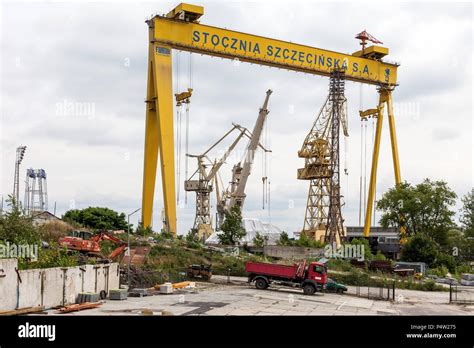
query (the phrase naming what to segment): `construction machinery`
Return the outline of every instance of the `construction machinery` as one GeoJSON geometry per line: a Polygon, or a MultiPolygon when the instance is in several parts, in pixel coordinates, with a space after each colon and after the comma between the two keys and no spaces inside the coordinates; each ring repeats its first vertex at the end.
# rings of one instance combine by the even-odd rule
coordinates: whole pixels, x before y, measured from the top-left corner
{"type": "Polygon", "coordinates": [[[193,264],[188,266],[187,272],[187,276],[190,278],[201,278],[204,280],[208,281],[211,279],[212,275],[212,265],[198,264],[193,264]]]}
{"type": "Polygon", "coordinates": [[[84,239],[80,237],[69,236],[63,237],[59,239],[59,245],[67,248],[68,250],[77,251],[84,255],[88,257],[92,257],[97,258],[102,262],[107,262],[111,260],[115,260],[124,252],[127,247],[127,243],[105,231],[101,231],[88,239],[84,239]],[[101,249],[100,242],[106,240],[110,241],[119,245],[107,256],[102,255],[101,249]]]}
{"type": "MultiPolygon", "coordinates": [[[[219,226],[223,220],[226,211],[230,211],[233,206],[238,206],[242,210],[246,196],[245,191],[246,185],[251,172],[252,165],[254,161],[255,154],[259,145],[260,139],[267,115],[269,114],[268,106],[269,98],[272,92],[271,90],[267,90],[265,99],[262,107],[261,107],[249,141],[248,145],[244,154],[244,163],[240,162],[235,165],[232,170],[232,179],[230,187],[220,195],[218,190],[217,205],[217,212],[218,220],[217,225],[219,226]]],[[[265,152],[269,152],[270,151],[262,147],[265,152]]]]}
{"type": "Polygon", "coordinates": [[[264,152],[270,152],[259,143],[266,117],[269,112],[267,108],[270,94],[273,92],[269,89],[266,93],[266,97],[263,105],[259,112],[253,131],[249,132],[246,128],[236,124],[217,141],[212,145],[203,153],[199,155],[195,155],[187,154],[187,156],[196,158],[198,163],[198,168],[184,184],[186,191],[191,191],[196,192],[196,212],[195,219],[192,231],[195,232],[200,240],[205,240],[214,232],[211,221],[211,209],[210,194],[213,190],[213,181],[216,187],[218,227],[223,219],[225,212],[229,210],[236,204],[242,208],[246,196],[245,189],[257,147],[260,147],[264,152]],[[243,137],[247,137],[249,140],[244,156],[244,163],[240,162],[233,166],[231,186],[221,193],[219,186],[218,174],[220,169],[237,145],[243,137]],[[238,131],[238,135],[223,154],[221,158],[213,161],[208,157],[209,152],[215,148],[234,131],[238,131]]]}
{"type": "Polygon", "coordinates": [[[197,158],[198,164],[197,170],[184,183],[185,191],[192,191],[196,193],[196,214],[192,231],[201,239],[207,239],[213,232],[211,221],[211,213],[210,194],[213,189],[212,183],[219,170],[235,147],[246,133],[246,129],[238,125],[233,125],[233,127],[227,132],[216,142],[203,153],[199,155],[195,155],[187,154],[187,156],[197,158]],[[211,161],[207,154],[231,134],[236,130],[240,132],[238,135],[219,160],[211,161]],[[207,169],[208,165],[212,165],[209,171],[207,169]]]}
{"type": "Polygon", "coordinates": [[[342,73],[338,72],[331,77],[330,92],[302,146],[298,152],[298,156],[305,159],[305,167],[297,170],[297,179],[310,181],[304,223],[302,232],[311,238],[319,241],[339,244],[344,234],[341,210],[341,202],[339,172],[339,125],[342,125],[344,135],[348,137],[347,116],[347,101],[344,95],[344,83],[341,79],[342,73]]]}
{"type": "MultiPolygon", "coordinates": [[[[388,55],[388,48],[375,45],[366,47],[352,54],[347,54],[269,38],[201,24],[198,22],[204,13],[204,7],[181,3],[166,15],[156,15],[146,21],[149,29],[148,71],[146,105],[146,119],[142,208],[142,223],[145,228],[151,225],[156,175],[159,150],[165,217],[165,229],[176,236],[176,207],[173,116],[172,69],[172,50],[179,50],[238,61],[329,77],[335,69],[343,69],[345,80],[378,86],[379,95],[379,105],[387,103],[390,132],[396,184],[400,183],[398,156],[396,141],[394,117],[392,105],[392,91],[397,85],[397,64],[383,61],[384,57],[388,55]]],[[[380,142],[375,142],[369,191],[375,190],[375,180],[380,142]]],[[[366,217],[364,233],[367,237],[370,230],[370,219],[366,217]]],[[[381,116],[379,116],[376,136],[381,137],[381,116]]],[[[367,215],[371,210],[374,195],[368,195],[372,198],[367,203],[367,215]]]]}

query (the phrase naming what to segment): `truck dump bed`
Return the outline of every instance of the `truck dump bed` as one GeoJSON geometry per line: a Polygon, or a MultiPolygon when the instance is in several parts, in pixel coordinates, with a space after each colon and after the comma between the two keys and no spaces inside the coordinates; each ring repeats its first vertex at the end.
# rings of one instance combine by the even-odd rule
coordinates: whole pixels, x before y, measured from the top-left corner
{"type": "Polygon", "coordinates": [[[246,272],[252,274],[258,274],[267,276],[285,278],[292,279],[299,278],[303,277],[305,268],[306,261],[298,263],[291,265],[286,265],[265,263],[251,262],[246,262],[246,272]]]}

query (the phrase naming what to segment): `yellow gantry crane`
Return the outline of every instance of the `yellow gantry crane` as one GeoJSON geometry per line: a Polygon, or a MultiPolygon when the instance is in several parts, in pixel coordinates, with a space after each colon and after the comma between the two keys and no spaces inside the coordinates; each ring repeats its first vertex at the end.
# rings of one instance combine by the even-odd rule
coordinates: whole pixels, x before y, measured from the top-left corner
{"type": "Polygon", "coordinates": [[[396,183],[401,182],[392,101],[392,92],[397,83],[397,64],[389,63],[382,60],[388,53],[388,48],[375,45],[367,47],[363,44],[362,49],[352,54],[346,54],[308,46],[200,24],[198,21],[204,13],[204,7],[182,3],[164,16],[157,15],[147,21],[149,30],[148,74],[146,105],[146,121],[142,208],[142,223],[144,227],[151,226],[158,157],[159,151],[165,214],[165,230],[176,235],[176,205],[175,182],[174,142],[172,76],[172,53],[173,49],[256,64],[329,77],[333,69],[343,69],[346,80],[358,82],[377,86],[380,94],[376,134],[374,149],[364,232],[367,237],[370,230],[370,217],[374,196],[382,123],[383,105],[387,106],[396,183]]]}

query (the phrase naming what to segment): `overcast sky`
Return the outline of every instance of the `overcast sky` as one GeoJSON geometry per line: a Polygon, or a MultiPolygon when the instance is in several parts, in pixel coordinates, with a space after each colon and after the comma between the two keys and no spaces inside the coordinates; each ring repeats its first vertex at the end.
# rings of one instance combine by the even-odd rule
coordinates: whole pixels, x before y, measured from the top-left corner
{"type": "MultiPolygon", "coordinates": [[[[111,3],[89,2],[1,2],[1,107],[0,132],[1,194],[5,197],[12,192],[15,155],[15,148],[21,144],[28,147],[21,169],[20,196],[23,200],[25,168],[44,168],[48,174],[49,207],[52,212],[56,201],[58,217],[71,208],[81,209],[90,206],[105,206],[127,214],[141,206],[147,57],[147,27],[144,20],[153,14],[170,11],[178,2],[153,1],[144,3],[133,2],[111,3]],[[77,107],[72,112],[66,107],[69,102],[88,107],[90,112],[83,115],[77,107]]],[[[202,23],[347,53],[360,49],[354,35],[365,29],[389,47],[388,61],[400,63],[399,80],[394,96],[402,179],[415,184],[427,177],[447,181],[460,197],[473,188],[472,55],[472,4],[448,2],[424,3],[350,3],[272,2],[234,2],[200,1],[206,7],[202,23]]],[[[305,162],[296,155],[327,94],[328,78],[314,76],[192,54],[192,86],[194,90],[190,112],[190,153],[201,153],[236,122],[252,130],[267,89],[272,89],[265,141],[273,152],[268,158],[269,168],[271,209],[262,210],[262,155],[258,154],[248,185],[244,216],[270,221],[282,229],[292,232],[302,228],[309,182],[296,180],[296,171],[305,162]]],[[[348,82],[346,87],[349,115],[349,138],[344,141],[340,167],[348,170],[341,183],[345,204],[343,211],[347,226],[359,225],[359,183],[361,172],[361,129],[358,110],[375,107],[378,97],[375,87],[348,82]]],[[[377,197],[394,184],[388,125],[385,118],[378,175],[377,197]]],[[[189,86],[189,53],[174,54],[175,90],[183,90],[189,86]]],[[[188,194],[187,203],[178,208],[178,233],[186,233],[193,224],[195,195],[188,194]]],[[[154,227],[159,230],[162,210],[161,178],[158,173],[154,212],[154,227]]],[[[235,156],[231,157],[221,171],[224,182],[230,181],[231,166],[238,161],[246,144],[242,143],[235,156]]],[[[372,122],[367,123],[367,144],[369,153],[366,165],[369,172],[372,137],[372,122]]],[[[189,159],[189,175],[196,169],[195,159],[189,159]]],[[[181,165],[181,179],[184,180],[184,159],[181,165]]],[[[185,198],[181,181],[180,198],[185,198]]],[[[218,156],[223,146],[212,154],[218,156]]],[[[136,224],[138,214],[131,220],[136,224]]]]}

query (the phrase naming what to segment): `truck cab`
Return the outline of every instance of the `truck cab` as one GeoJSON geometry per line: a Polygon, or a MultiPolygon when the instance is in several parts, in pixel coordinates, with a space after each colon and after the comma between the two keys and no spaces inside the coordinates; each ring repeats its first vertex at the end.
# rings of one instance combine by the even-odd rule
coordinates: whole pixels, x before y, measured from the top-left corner
{"type": "Polygon", "coordinates": [[[327,268],[326,264],[319,262],[312,262],[305,268],[305,274],[304,279],[301,285],[305,294],[312,294],[316,291],[320,291],[324,289],[327,283],[327,268]]]}
{"type": "Polygon", "coordinates": [[[327,283],[327,267],[325,264],[318,262],[311,262],[308,266],[306,271],[305,278],[307,280],[312,280],[316,283],[324,285],[327,283]]]}

